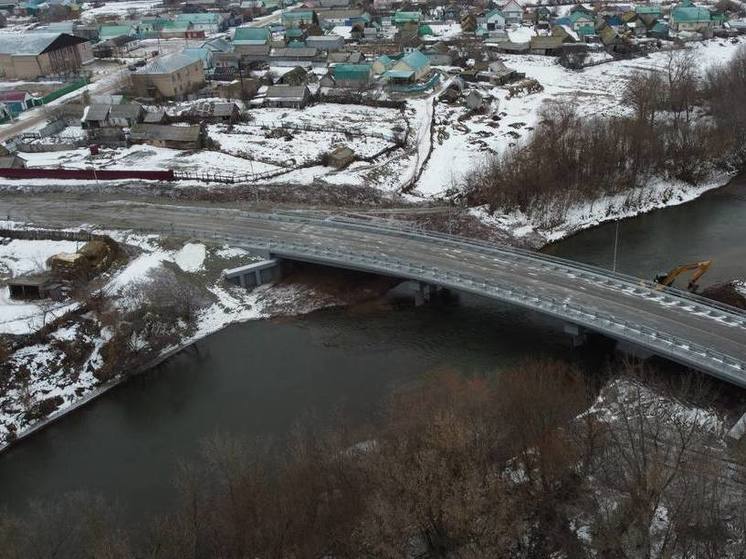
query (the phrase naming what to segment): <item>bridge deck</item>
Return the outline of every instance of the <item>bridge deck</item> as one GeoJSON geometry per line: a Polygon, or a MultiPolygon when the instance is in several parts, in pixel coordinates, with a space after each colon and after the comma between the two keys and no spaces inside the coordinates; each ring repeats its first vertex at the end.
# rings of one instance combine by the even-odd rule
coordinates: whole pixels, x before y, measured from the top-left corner
{"type": "Polygon", "coordinates": [[[367,224],[297,215],[255,214],[226,209],[120,202],[93,205],[82,201],[55,207],[28,201],[4,210],[0,200],[0,211],[16,216],[22,215],[30,221],[68,226],[75,221],[161,232],[171,231],[206,240],[218,240],[241,246],[267,250],[276,256],[424,281],[509,302],[578,324],[617,339],[631,341],[660,355],[746,388],[746,313],[679,292],[659,292],[650,283],[571,262],[513,249],[490,247],[463,239],[438,235],[432,236],[367,224]]]}

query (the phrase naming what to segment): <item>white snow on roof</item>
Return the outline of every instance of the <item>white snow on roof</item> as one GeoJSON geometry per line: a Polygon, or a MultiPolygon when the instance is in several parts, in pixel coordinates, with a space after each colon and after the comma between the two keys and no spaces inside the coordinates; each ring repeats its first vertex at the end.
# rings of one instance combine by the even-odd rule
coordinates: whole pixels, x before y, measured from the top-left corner
{"type": "Polygon", "coordinates": [[[39,54],[51,44],[61,33],[0,33],[0,53],[7,54],[39,54]]]}

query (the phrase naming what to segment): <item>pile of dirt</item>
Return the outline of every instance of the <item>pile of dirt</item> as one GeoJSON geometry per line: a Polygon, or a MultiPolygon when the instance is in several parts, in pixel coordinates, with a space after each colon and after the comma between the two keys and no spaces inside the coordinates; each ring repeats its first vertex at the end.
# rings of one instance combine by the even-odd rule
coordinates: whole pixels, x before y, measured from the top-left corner
{"type": "Polygon", "coordinates": [[[734,281],[712,285],[704,289],[700,294],[705,297],[742,309],[746,309],[746,284],[741,281],[734,280],[734,281]]]}

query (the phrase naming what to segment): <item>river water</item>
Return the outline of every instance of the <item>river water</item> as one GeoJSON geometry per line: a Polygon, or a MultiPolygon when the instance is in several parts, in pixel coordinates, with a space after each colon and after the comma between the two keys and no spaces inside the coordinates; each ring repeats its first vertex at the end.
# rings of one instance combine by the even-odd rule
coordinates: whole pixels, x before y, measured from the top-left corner
{"type": "MultiPolygon", "coordinates": [[[[284,435],[299,421],[323,421],[337,413],[359,423],[374,418],[389,391],[438,370],[455,370],[468,375],[495,374],[529,356],[546,355],[573,359],[587,370],[599,366],[603,357],[600,348],[571,349],[558,324],[529,312],[464,295],[458,301],[421,307],[395,305],[386,311],[363,312],[353,309],[324,310],[304,317],[237,324],[197,344],[198,352],[186,351],[147,374],[128,382],[0,456],[0,504],[20,511],[30,499],[46,499],[67,491],[84,490],[120,502],[133,520],[166,510],[175,494],[171,484],[178,459],[194,457],[201,440],[217,432],[249,437],[284,435]]],[[[680,263],[709,258],[715,263],[701,285],[746,276],[746,181],[740,181],[691,203],[627,220],[619,225],[618,270],[646,278],[680,263]]],[[[607,267],[611,265],[616,227],[612,223],[592,229],[547,248],[546,252],[607,267]]]]}

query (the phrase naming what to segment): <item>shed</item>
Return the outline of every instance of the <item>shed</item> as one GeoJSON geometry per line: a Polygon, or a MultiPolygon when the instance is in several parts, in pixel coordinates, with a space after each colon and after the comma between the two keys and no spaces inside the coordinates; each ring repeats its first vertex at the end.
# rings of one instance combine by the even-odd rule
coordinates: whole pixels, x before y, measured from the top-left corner
{"type": "Polygon", "coordinates": [[[265,105],[271,107],[296,108],[304,108],[310,102],[310,92],[307,86],[297,86],[299,87],[279,85],[280,86],[268,86],[265,98],[265,105]]]}
{"type": "Polygon", "coordinates": [[[130,132],[130,139],[135,143],[144,143],[160,147],[189,150],[201,148],[202,139],[201,126],[174,126],[154,124],[138,124],[133,126],[130,132]]]}
{"type": "Polygon", "coordinates": [[[160,124],[165,122],[166,118],[166,113],[165,109],[156,109],[144,113],[142,122],[149,124],[160,124]]]}
{"type": "Polygon", "coordinates": [[[61,284],[52,280],[49,274],[38,274],[40,275],[18,277],[7,281],[7,285],[9,289],[10,298],[18,300],[27,300],[44,299],[50,297],[57,299],[60,294],[61,284]]]}

